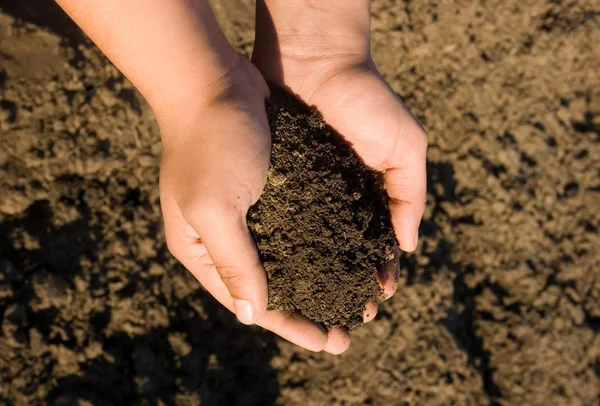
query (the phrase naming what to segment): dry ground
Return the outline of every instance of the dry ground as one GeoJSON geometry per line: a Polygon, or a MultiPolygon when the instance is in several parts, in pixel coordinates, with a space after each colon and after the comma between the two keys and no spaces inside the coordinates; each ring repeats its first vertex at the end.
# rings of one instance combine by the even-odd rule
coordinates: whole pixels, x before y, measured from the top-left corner
{"type": "MultiPolygon", "coordinates": [[[[159,136],[150,110],[128,82],[50,2],[0,0],[0,165],[0,404],[114,404],[241,405],[264,404],[337,405],[597,405],[600,394],[600,85],[600,3],[596,0],[426,0],[374,0],[372,9],[373,51],[381,71],[426,127],[430,135],[428,204],[417,254],[404,257],[400,290],[382,309],[378,319],[354,334],[352,349],[340,357],[305,352],[259,329],[242,327],[213,301],[165,250],[157,192],[159,136]]],[[[214,6],[231,41],[246,55],[252,46],[251,2],[222,0],[214,6]]]]}

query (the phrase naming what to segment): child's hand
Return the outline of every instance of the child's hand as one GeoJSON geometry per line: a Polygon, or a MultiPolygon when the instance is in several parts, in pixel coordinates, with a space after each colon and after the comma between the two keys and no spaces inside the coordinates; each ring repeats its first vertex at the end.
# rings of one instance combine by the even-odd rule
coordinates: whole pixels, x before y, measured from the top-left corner
{"type": "Polygon", "coordinates": [[[203,102],[189,104],[185,110],[173,113],[162,111],[158,118],[163,136],[163,158],[160,183],[161,201],[169,249],[213,296],[229,309],[235,312],[240,321],[247,324],[258,324],[303,347],[316,351],[325,350],[335,353],[343,352],[348,346],[347,336],[334,329],[329,335],[320,327],[306,319],[285,316],[278,312],[265,312],[267,304],[267,285],[266,276],[246,223],[247,210],[258,200],[265,184],[270,158],[270,134],[263,101],[268,96],[268,88],[256,68],[240,56],[238,65],[209,89],[203,89],[203,102]]]}
{"type": "MultiPolygon", "coordinates": [[[[265,184],[270,156],[270,139],[264,104],[268,89],[258,71],[234,51],[219,28],[207,0],[190,1],[184,0],[95,0],[83,8],[77,0],[56,0],[140,91],[153,109],[159,122],[163,139],[163,162],[161,170],[161,200],[169,248],[215,298],[235,313],[242,322],[258,324],[307,349],[340,353],[348,347],[349,339],[341,330],[333,329],[328,333],[308,320],[266,311],[267,293],[266,277],[245,222],[247,210],[258,198],[265,184]]],[[[387,172],[388,191],[393,199],[392,216],[403,249],[412,249],[424,199],[424,133],[379,77],[367,58],[361,63],[337,56],[346,51],[327,45],[321,52],[313,48],[312,61],[295,58],[294,54],[279,58],[277,51],[257,59],[269,81],[286,84],[308,101],[321,109],[326,119],[352,143],[368,165],[387,172]]],[[[333,29],[360,28],[361,24],[347,24],[355,14],[366,21],[366,28],[351,38],[336,36],[342,43],[361,44],[368,35],[368,0],[331,0],[320,2],[304,0],[258,0],[264,20],[265,2],[277,3],[288,19],[286,23],[295,34],[287,37],[322,43],[319,30],[311,31],[311,20],[328,33],[333,29]],[[303,6],[313,13],[306,21],[295,17],[303,6]],[[331,16],[339,21],[335,27],[327,21],[331,16]],[[310,35],[300,33],[308,27],[310,35]]],[[[265,37],[261,30],[274,31],[271,22],[266,19],[257,25],[257,37],[265,37]]],[[[395,279],[384,274],[387,294],[393,293],[395,279]]]]}
{"type": "MultiPolygon", "coordinates": [[[[326,2],[312,2],[304,0],[258,0],[257,5],[257,34],[253,60],[266,80],[282,86],[287,86],[307,103],[318,108],[326,121],[344,137],[368,166],[385,174],[385,183],[390,200],[391,217],[400,247],[405,251],[413,251],[417,246],[419,224],[424,211],[426,194],[426,159],[427,139],[423,129],[378,72],[371,58],[369,47],[369,0],[330,0],[326,2]]],[[[383,285],[389,297],[395,290],[395,277],[387,273],[383,285]]]]}

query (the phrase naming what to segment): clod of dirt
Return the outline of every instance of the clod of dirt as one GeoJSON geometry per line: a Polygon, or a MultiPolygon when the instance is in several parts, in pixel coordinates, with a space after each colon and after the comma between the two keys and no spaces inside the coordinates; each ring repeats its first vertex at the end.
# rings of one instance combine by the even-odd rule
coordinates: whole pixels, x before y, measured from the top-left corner
{"type": "Polygon", "coordinates": [[[248,223],[257,245],[268,276],[269,296],[269,308],[299,313],[327,328],[342,327],[351,330],[362,324],[362,313],[368,301],[379,302],[382,297],[382,291],[377,281],[377,272],[393,255],[392,249],[395,239],[389,216],[386,197],[379,174],[369,170],[335,130],[323,122],[319,114],[285,91],[272,87],[271,95],[266,104],[273,145],[270,168],[266,187],[260,199],[249,211],[248,223]]]}

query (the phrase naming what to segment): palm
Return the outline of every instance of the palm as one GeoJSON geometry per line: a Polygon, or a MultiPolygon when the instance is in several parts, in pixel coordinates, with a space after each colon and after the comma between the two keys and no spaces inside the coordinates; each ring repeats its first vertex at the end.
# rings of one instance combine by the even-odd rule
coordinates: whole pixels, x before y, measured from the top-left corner
{"type": "Polygon", "coordinates": [[[364,69],[349,69],[335,74],[319,84],[310,94],[298,94],[310,105],[314,105],[323,115],[326,121],[336,129],[351,145],[367,166],[381,172],[397,167],[399,161],[398,156],[402,153],[398,149],[402,127],[402,115],[406,113],[399,101],[375,72],[364,69]]]}

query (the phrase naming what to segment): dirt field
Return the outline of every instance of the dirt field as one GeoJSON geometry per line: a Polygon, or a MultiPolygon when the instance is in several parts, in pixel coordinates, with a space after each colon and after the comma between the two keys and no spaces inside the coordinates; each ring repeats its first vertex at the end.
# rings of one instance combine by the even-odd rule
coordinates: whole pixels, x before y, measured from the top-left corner
{"type": "MultiPolygon", "coordinates": [[[[241,326],[207,294],[166,251],[158,201],[159,134],[150,110],[125,78],[93,47],[51,2],[0,0],[0,165],[0,404],[114,405],[270,405],[597,405],[600,392],[600,9],[599,0],[427,0],[373,0],[373,51],[381,71],[426,127],[430,136],[428,204],[417,254],[404,256],[400,287],[395,297],[384,304],[377,319],[354,333],[351,349],[341,357],[305,352],[260,329],[241,326]]],[[[252,7],[244,1],[221,0],[214,5],[229,38],[246,55],[252,47],[252,7]]]]}

